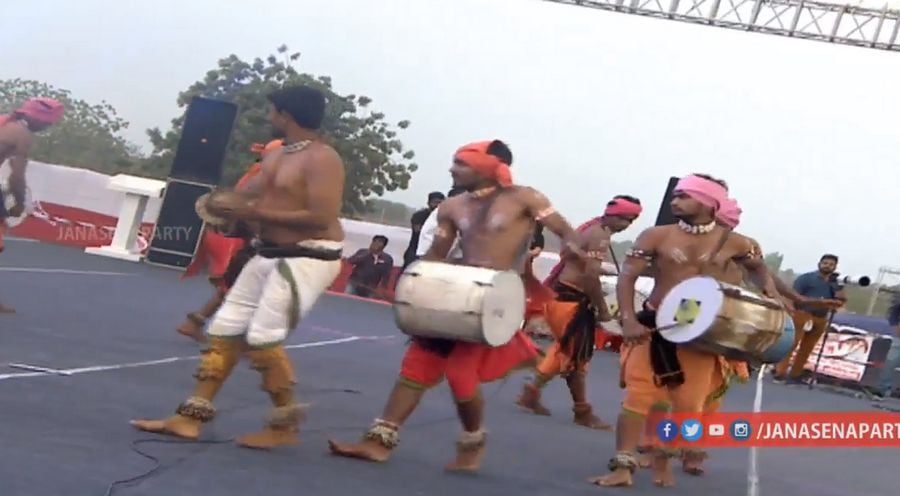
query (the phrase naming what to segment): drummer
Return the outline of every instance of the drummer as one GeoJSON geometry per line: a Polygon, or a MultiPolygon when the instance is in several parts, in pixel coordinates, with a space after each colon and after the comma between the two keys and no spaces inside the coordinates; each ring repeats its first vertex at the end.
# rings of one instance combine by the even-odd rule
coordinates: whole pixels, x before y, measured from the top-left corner
{"type": "MultiPolygon", "coordinates": [[[[554,208],[546,197],[533,188],[513,185],[510,169],[512,154],[507,145],[498,140],[467,144],[456,151],[450,171],[456,186],[465,188],[467,193],[445,200],[438,209],[438,224],[431,247],[423,260],[444,261],[458,236],[462,253],[462,264],[502,271],[520,269],[537,221],[564,240],[568,249],[566,256],[583,257],[584,253],[576,244],[578,239],[574,230],[554,208]]],[[[534,361],[537,355],[536,347],[520,330],[508,344],[495,348],[484,345],[452,340],[413,338],[403,358],[400,373],[382,413],[357,444],[329,440],[330,449],[336,455],[380,462],[387,461],[398,444],[400,428],[416,408],[426,391],[439,383],[446,377],[455,400],[457,413],[463,429],[456,444],[456,459],[445,467],[454,471],[474,471],[479,468],[486,444],[486,435],[482,424],[484,405],[479,384],[501,378],[521,364],[534,361]]]]}
{"type": "MultiPolygon", "coordinates": [[[[746,269],[751,280],[769,297],[777,297],[777,292],[764,264],[760,247],[745,236],[731,232],[716,223],[716,216],[728,198],[726,184],[707,175],[693,174],[680,179],[675,188],[671,205],[673,215],[679,219],[678,224],[652,227],[642,232],[627,254],[617,286],[617,297],[624,329],[623,376],[626,392],[617,426],[617,454],[608,464],[611,474],[590,479],[593,483],[603,486],[631,486],[637,463],[635,452],[652,406],[658,402],[661,394],[669,399],[675,413],[702,413],[715,375],[721,373],[719,357],[665,341],[655,329],[655,312],[668,292],[680,282],[698,275],[716,275],[730,261],[746,269]],[[654,289],[639,313],[634,307],[635,283],[638,278],[653,263],[654,289]]],[[[658,447],[653,462],[653,480],[658,487],[674,485],[674,475],[669,464],[669,458],[682,454],[677,450],[658,447]]],[[[700,456],[689,449],[686,456],[700,456]]]]}
{"type": "Polygon", "coordinates": [[[550,415],[549,411],[540,401],[541,389],[556,376],[564,376],[573,401],[573,423],[593,429],[611,430],[612,426],[595,415],[591,404],[587,401],[586,382],[587,373],[595,346],[594,339],[598,323],[607,328],[618,327],[607,307],[600,280],[603,271],[602,264],[608,257],[611,235],[625,230],[636,220],[642,211],[640,201],[636,198],[620,195],[608,202],[603,215],[597,222],[590,222],[578,230],[581,241],[592,256],[586,271],[581,268],[582,264],[577,261],[563,261],[554,268],[551,286],[557,295],[555,300],[545,305],[545,316],[553,334],[558,339],[547,351],[545,356],[537,368],[537,373],[533,383],[526,383],[517,404],[539,415],[550,415]]]}

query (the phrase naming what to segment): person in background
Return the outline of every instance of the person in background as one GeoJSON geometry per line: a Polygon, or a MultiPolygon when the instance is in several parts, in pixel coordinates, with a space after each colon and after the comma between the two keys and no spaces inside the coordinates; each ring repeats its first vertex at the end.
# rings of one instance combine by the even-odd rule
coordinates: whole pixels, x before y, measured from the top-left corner
{"type": "MultiPolygon", "coordinates": [[[[438,226],[437,219],[438,208],[434,208],[430,213],[427,219],[422,224],[417,242],[417,247],[415,252],[415,256],[412,261],[422,257],[428,252],[434,240],[435,232],[438,226]]],[[[460,259],[462,255],[457,242],[451,249],[448,258],[452,260],[456,259],[460,259]]],[[[464,188],[455,187],[448,190],[447,197],[450,198],[466,192],[464,188]]],[[[409,265],[411,261],[405,264],[409,265]]]]}
{"type": "Polygon", "coordinates": [[[894,327],[894,331],[897,336],[900,337],[900,294],[895,296],[891,306],[888,311],[887,317],[890,325],[894,327]]]}
{"type": "Polygon", "coordinates": [[[415,260],[420,257],[418,247],[420,240],[420,234],[426,221],[445,198],[444,194],[440,192],[431,192],[428,196],[428,200],[427,207],[416,212],[411,217],[411,234],[409,244],[404,254],[404,269],[415,260]]]}
{"type": "Polygon", "coordinates": [[[361,249],[347,260],[354,267],[349,279],[347,293],[363,297],[380,297],[383,289],[387,287],[394,263],[392,257],[383,251],[388,243],[388,237],[381,235],[375,235],[368,249],[361,249]]]}
{"type": "Polygon", "coordinates": [[[773,376],[776,381],[785,381],[791,383],[799,383],[804,372],[804,367],[817,342],[821,339],[826,330],[828,313],[832,309],[838,308],[847,302],[847,298],[842,287],[836,279],[838,256],[827,253],[821,257],[817,270],[800,275],[794,282],[793,289],[801,296],[815,300],[795,305],[796,311],[793,317],[796,330],[795,339],[792,351],[797,350],[792,362],[790,353],[773,369],[773,376]]]}

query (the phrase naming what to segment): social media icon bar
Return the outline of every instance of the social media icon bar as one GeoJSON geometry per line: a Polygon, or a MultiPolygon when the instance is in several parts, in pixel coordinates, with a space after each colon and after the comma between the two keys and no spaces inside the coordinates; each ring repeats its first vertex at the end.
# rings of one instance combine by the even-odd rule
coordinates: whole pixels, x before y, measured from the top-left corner
{"type": "Polygon", "coordinates": [[[688,419],[683,422],[681,426],[681,435],[684,440],[691,442],[699,440],[703,434],[703,427],[700,421],[693,419],[688,419]]]}
{"type": "Polygon", "coordinates": [[[736,440],[748,440],[751,436],[751,427],[749,421],[739,420],[735,420],[731,425],[730,432],[731,430],[731,437],[736,440]]]}
{"type": "Polygon", "coordinates": [[[711,437],[721,437],[725,435],[725,425],[721,424],[710,424],[708,427],[708,435],[711,437]]]}
{"type": "Polygon", "coordinates": [[[656,427],[657,437],[664,442],[671,442],[676,438],[679,432],[679,428],[678,424],[671,420],[661,420],[656,427]]]}

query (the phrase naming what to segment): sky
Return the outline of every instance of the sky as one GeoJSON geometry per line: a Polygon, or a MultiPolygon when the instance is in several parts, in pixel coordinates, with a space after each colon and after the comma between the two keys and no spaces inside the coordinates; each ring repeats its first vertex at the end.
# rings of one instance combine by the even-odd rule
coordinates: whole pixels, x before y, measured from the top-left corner
{"type": "Polygon", "coordinates": [[[46,0],[5,5],[0,33],[0,78],[32,78],[71,90],[76,97],[92,101],[108,100],[131,125],[125,137],[146,148],[146,128],[167,125],[179,113],[175,97],[227,56],[265,57],[282,44],[302,53],[299,70],[332,77],[337,92],[368,95],[389,121],[412,120],[412,126],[400,135],[421,165],[407,191],[388,193],[386,199],[422,206],[430,190],[448,190],[450,157],[457,147],[471,141],[498,138],[512,145],[515,181],[540,188],[574,225],[600,213],[606,201],[616,193],[641,197],[647,213],[620,237],[630,239],[653,224],[669,177],[702,171],[727,180],[744,212],[739,232],[755,237],[765,250],[785,253],[784,267],[812,271],[823,252],[839,254],[842,274],[875,276],[880,266],[900,267],[900,225],[897,208],[900,169],[895,165],[900,137],[900,103],[895,86],[900,79],[900,53],[792,39],[529,0],[248,0],[151,1],[46,0]]]}

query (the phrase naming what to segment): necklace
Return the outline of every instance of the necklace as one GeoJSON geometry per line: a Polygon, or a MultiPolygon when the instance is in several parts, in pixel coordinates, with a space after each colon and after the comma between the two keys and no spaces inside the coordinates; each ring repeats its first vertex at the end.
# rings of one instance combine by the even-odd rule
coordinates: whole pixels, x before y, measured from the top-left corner
{"type": "Polygon", "coordinates": [[[693,225],[689,224],[682,220],[679,220],[678,227],[684,231],[690,234],[706,234],[712,232],[716,225],[715,221],[702,225],[693,225]]]}
{"type": "Polygon", "coordinates": [[[282,149],[283,153],[288,154],[295,153],[301,151],[309,145],[313,140],[304,140],[284,145],[283,144],[282,149]]]}

